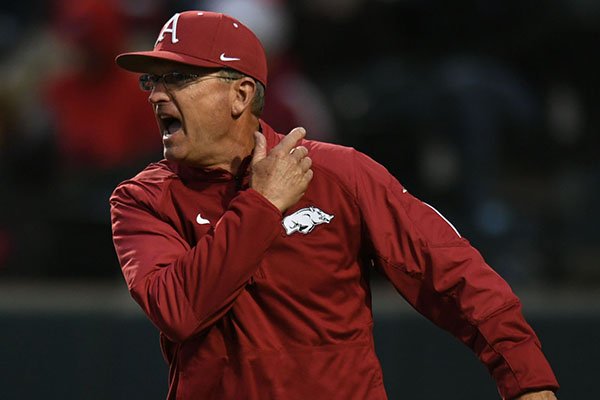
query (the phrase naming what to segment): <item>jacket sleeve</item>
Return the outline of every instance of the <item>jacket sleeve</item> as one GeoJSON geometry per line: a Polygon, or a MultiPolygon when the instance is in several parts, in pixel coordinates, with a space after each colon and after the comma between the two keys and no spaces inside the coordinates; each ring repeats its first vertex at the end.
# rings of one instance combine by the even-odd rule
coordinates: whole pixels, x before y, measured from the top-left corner
{"type": "Polygon", "coordinates": [[[195,246],[190,246],[171,224],[155,210],[145,188],[134,182],[123,184],[116,189],[111,198],[111,214],[114,244],[122,270],[132,296],[151,320],[171,341],[178,342],[183,341],[212,325],[227,312],[259,266],[260,260],[272,241],[280,232],[281,213],[260,194],[251,189],[241,192],[231,202],[228,209],[210,231],[199,239],[195,246]]]}
{"type": "Polygon", "coordinates": [[[540,389],[558,390],[558,384],[549,364],[542,352],[539,340],[522,315],[520,302],[505,281],[486,264],[482,257],[456,230],[447,220],[432,207],[413,197],[381,166],[363,154],[355,152],[356,194],[361,211],[366,235],[370,243],[374,261],[403,297],[417,310],[437,325],[447,330],[472,349],[486,366],[497,383],[500,394],[506,399],[511,399],[525,392],[540,389]]]}

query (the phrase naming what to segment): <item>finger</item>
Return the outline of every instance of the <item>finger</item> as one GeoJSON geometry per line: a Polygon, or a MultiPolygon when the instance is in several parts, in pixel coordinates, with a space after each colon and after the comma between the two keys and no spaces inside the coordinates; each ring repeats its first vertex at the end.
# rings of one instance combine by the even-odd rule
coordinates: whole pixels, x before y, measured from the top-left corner
{"type": "Polygon", "coordinates": [[[297,144],[306,134],[305,128],[299,127],[295,128],[281,140],[281,142],[274,147],[272,151],[278,153],[285,154],[289,154],[290,152],[297,144]]]}
{"type": "Polygon", "coordinates": [[[312,169],[308,169],[305,173],[304,175],[304,179],[308,182],[307,183],[311,181],[313,177],[313,171],[312,169]]]}
{"type": "Polygon", "coordinates": [[[300,162],[300,166],[303,172],[309,170],[312,165],[312,161],[310,157],[304,157],[300,162]]]}
{"type": "Polygon", "coordinates": [[[254,132],[255,140],[255,146],[252,160],[251,164],[253,165],[266,157],[267,150],[266,148],[267,146],[266,139],[263,134],[259,132],[254,132]]]}
{"type": "Polygon", "coordinates": [[[299,161],[308,155],[308,150],[306,147],[302,146],[298,146],[294,148],[290,151],[290,155],[298,161],[299,161]]]}

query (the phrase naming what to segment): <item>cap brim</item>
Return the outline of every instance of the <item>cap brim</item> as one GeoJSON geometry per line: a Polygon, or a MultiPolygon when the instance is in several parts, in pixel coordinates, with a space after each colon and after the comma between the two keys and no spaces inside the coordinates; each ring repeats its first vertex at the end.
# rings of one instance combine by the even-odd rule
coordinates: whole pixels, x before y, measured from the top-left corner
{"type": "Polygon", "coordinates": [[[149,72],[149,68],[165,62],[174,62],[188,65],[212,68],[212,67],[217,68],[223,67],[225,65],[189,56],[166,51],[144,51],[142,52],[131,52],[118,55],[115,60],[120,67],[132,72],[141,73],[149,72]]]}

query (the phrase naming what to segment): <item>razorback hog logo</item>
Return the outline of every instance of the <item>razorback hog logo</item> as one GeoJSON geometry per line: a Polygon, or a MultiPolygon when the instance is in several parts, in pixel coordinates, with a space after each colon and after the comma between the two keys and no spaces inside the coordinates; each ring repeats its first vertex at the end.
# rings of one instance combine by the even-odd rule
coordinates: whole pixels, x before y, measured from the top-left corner
{"type": "Polygon", "coordinates": [[[326,213],[318,208],[313,206],[301,209],[283,219],[282,223],[288,236],[296,232],[307,234],[313,230],[315,226],[324,223],[329,223],[334,216],[326,213]]]}

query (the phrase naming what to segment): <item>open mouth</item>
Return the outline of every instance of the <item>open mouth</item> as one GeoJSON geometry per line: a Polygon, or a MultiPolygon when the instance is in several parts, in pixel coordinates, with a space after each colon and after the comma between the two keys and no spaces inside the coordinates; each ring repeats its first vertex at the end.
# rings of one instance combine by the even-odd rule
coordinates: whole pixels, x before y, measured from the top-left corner
{"type": "Polygon", "coordinates": [[[181,130],[182,126],[181,122],[178,118],[171,116],[164,115],[160,117],[162,126],[162,131],[163,137],[167,137],[181,130]]]}

